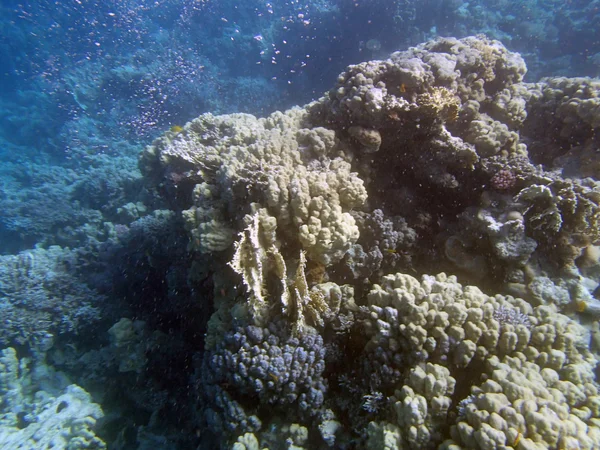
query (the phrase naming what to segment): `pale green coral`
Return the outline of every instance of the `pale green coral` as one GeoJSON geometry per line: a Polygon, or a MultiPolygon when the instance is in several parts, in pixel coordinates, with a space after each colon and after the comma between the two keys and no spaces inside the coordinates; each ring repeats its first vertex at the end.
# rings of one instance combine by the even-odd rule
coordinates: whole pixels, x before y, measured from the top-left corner
{"type": "Polygon", "coordinates": [[[579,77],[571,78],[558,77],[544,79],[538,86],[541,92],[540,98],[534,99],[546,107],[551,106],[557,120],[563,123],[559,132],[560,137],[569,137],[586,127],[593,129],[600,127],[600,86],[600,82],[596,79],[579,77]]]}
{"type": "Polygon", "coordinates": [[[383,320],[373,323],[379,327],[391,327],[390,331],[381,329],[373,338],[367,347],[379,346],[379,337],[399,333],[397,340],[400,348],[425,360],[444,362],[447,357],[448,362],[460,366],[467,366],[473,358],[482,359],[494,351],[501,338],[500,325],[493,315],[495,310],[502,306],[520,309],[525,312],[530,311],[531,307],[522,300],[510,299],[514,306],[501,296],[491,298],[483,294],[478,288],[471,286],[464,288],[457,282],[455,277],[424,277],[422,283],[408,275],[397,274],[383,277],[382,285],[375,285],[369,294],[368,298],[372,313],[383,320]],[[436,355],[435,360],[431,360],[430,355],[436,355]]]}
{"type": "Polygon", "coordinates": [[[145,322],[137,320],[133,321],[127,318],[121,318],[118,322],[111,327],[108,331],[111,346],[114,350],[119,364],[119,372],[135,372],[140,373],[146,368],[147,360],[146,352],[148,351],[150,338],[145,322]]]}
{"type": "Polygon", "coordinates": [[[242,436],[239,436],[236,443],[232,446],[231,450],[261,450],[257,439],[254,434],[250,433],[246,433],[242,436]]]}
{"type": "Polygon", "coordinates": [[[363,182],[352,170],[344,149],[339,145],[334,132],[321,127],[303,128],[306,110],[294,109],[284,113],[277,112],[262,120],[242,113],[222,116],[204,115],[187,124],[183,132],[176,136],[163,137],[146,150],[140,164],[143,170],[150,174],[157,174],[161,169],[172,178],[194,180],[193,205],[182,213],[190,236],[191,248],[203,252],[222,251],[230,247],[235,238],[235,229],[248,210],[238,207],[254,202],[265,208],[277,221],[278,231],[287,241],[300,243],[309,258],[327,265],[340,260],[359,235],[358,228],[348,211],[365,203],[367,197],[363,182]]]}
{"type": "Polygon", "coordinates": [[[483,157],[489,157],[503,151],[507,154],[526,154],[525,148],[521,143],[519,147],[519,137],[517,132],[509,130],[506,124],[493,119],[486,114],[480,114],[479,119],[470,121],[465,140],[475,146],[477,150],[477,154],[483,157]]]}
{"type": "Polygon", "coordinates": [[[479,387],[473,389],[472,400],[465,409],[463,420],[453,427],[452,436],[464,448],[488,449],[501,445],[511,445],[519,438],[524,448],[570,448],[574,445],[581,449],[590,449],[597,448],[600,442],[600,429],[597,424],[597,415],[594,419],[590,410],[586,406],[586,390],[596,398],[598,389],[590,377],[592,373],[591,368],[584,368],[579,364],[574,365],[588,374],[579,384],[572,383],[563,369],[559,372],[527,360],[526,356],[518,354],[514,357],[504,357],[501,361],[497,356],[485,361],[489,368],[490,378],[479,387]]]}
{"type": "Polygon", "coordinates": [[[518,127],[523,124],[527,117],[527,102],[533,95],[526,84],[521,83],[514,84],[502,90],[495,95],[493,100],[492,107],[495,114],[502,121],[514,127],[518,127]]]}
{"type": "Polygon", "coordinates": [[[594,373],[596,358],[588,349],[588,334],[580,324],[557,312],[554,306],[540,306],[534,309],[522,300],[499,296],[489,297],[476,288],[458,284],[455,278],[442,275],[436,277],[424,276],[420,282],[411,276],[397,274],[384,277],[381,285],[375,285],[369,295],[371,340],[367,346],[366,351],[389,352],[388,361],[398,360],[393,354],[402,355],[399,360],[416,364],[398,383],[399,387],[390,399],[394,406],[394,414],[388,417],[389,424],[378,422],[369,426],[369,448],[424,448],[442,440],[444,436],[436,434],[451,421],[450,412],[457,407],[453,402],[453,392],[464,392],[466,387],[470,393],[458,406],[457,417],[451,428],[451,439],[445,441],[440,449],[477,449],[502,448],[513,445],[519,439],[521,448],[567,448],[579,441],[578,448],[592,450],[600,445],[600,417],[598,413],[598,387],[594,373]]]}
{"type": "Polygon", "coordinates": [[[409,448],[403,444],[401,429],[395,424],[387,422],[375,422],[373,421],[369,423],[367,431],[367,448],[381,450],[401,450],[409,448]]]}
{"type": "Polygon", "coordinates": [[[263,431],[255,433],[246,433],[238,438],[231,448],[233,450],[270,450],[274,449],[289,450],[304,450],[308,447],[303,446],[308,442],[308,429],[297,423],[293,423],[289,425],[283,423],[276,419],[266,427],[263,431]]]}
{"type": "Polygon", "coordinates": [[[426,448],[432,443],[440,440],[440,431],[445,424],[446,418],[451,405],[451,397],[454,391],[456,381],[450,374],[449,370],[443,366],[427,363],[424,367],[420,366],[413,367],[408,375],[406,384],[399,390],[395,394],[392,398],[397,423],[403,432],[404,439],[411,448],[426,448]]]}

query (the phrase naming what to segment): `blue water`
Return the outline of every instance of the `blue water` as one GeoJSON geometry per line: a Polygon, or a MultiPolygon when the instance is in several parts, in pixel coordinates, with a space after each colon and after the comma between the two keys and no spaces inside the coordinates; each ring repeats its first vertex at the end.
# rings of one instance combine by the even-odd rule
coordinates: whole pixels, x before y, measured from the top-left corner
{"type": "MultiPolygon", "coordinates": [[[[559,369],[536,363],[566,381],[582,360],[593,373],[597,357],[600,214],[600,82],[575,77],[600,77],[600,3],[596,0],[306,0],[186,0],[28,1],[2,1],[0,12],[0,351],[0,424],[0,448],[56,448],[173,449],[252,448],[253,440],[268,448],[383,448],[381,424],[389,424],[388,433],[410,448],[494,448],[480,434],[487,428],[463,410],[476,403],[484,377],[461,385],[461,377],[487,363],[485,355],[466,369],[444,359],[457,383],[445,411],[433,417],[401,419],[399,393],[411,373],[429,362],[402,356],[393,364],[372,353],[368,293],[389,274],[400,272],[416,277],[443,271],[487,293],[526,298],[519,312],[496,309],[496,321],[536,333],[533,308],[550,305],[582,334],[572,347],[592,349],[559,369]],[[168,131],[169,140],[183,139],[191,133],[186,124],[202,114],[245,113],[260,117],[313,102],[348,82],[339,75],[350,65],[377,60],[438,38],[493,38],[525,60],[527,74],[485,94],[521,96],[528,118],[516,119],[492,101],[483,100],[477,113],[514,132],[493,155],[479,147],[504,131],[468,127],[467,100],[477,98],[446,85],[459,104],[438,111],[437,117],[405,118],[392,109],[376,119],[354,116],[333,100],[301,127],[333,129],[348,163],[363,181],[370,200],[344,209],[361,235],[331,260],[317,257],[293,227],[295,210],[276,213],[256,176],[273,176],[277,168],[251,166],[246,187],[225,188],[231,174],[224,167],[209,191],[199,188],[211,170],[204,162],[160,158],[145,167],[144,148],[168,131]],[[353,287],[356,308],[328,316],[314,336],[296,336],[280,316],[259,325],[246,316],[232,313],[229,322],[217,314],[219,301],[243,302],[250,294],[228,263],[252,212],[251,203],[267,208],[278,219],[277,246],[288,267],[280,287],[272,272],[263,283],[269,299],[298,286],[299,251],[307,251],[307,288],[329,282],[353,287]],[[427,143],[434,123],[476,148],[481,159],[468,170],[427,143]],[[282,382],[293,365],[251,362],[261,346],[291,352],[312,368],[311,388],[299,395],[303,381],[282,382]],[[212,207],[196,213],[198,224],[213,214],[217,231],[227,228],[230,240],[219,249],[202,244],[202,225],[195,231],[182,211],[208,204],[212,207]],[[355,149],[361,128],[381,130],[382,152],[355,149]],[[487,235],[485,217],[522,224],[487,235]],[[460,447],[445,446],[459,441],[455,427],[462,421],[471,427],[460,447]],[[411,441],[410,432],[427,428],[430,436],[411,441]],[[272,340],[247,330],[255,326],[272,332],[272,340]],[[533,184],[547,190],[549,197],[532,195],[533,184]],[[211,195],[228,206],[225,213],[212,204],[211,195]],[[445,182],[438,168],[447,169],[456,180],[445,182]],[[246,363],[252,373],[227,373],[246,363]],[[276,387],[258,387],[249,381],[257,378],[276,387]],[[527,151],[508,150],[517,139],[527,151]],[[495,246],[505,238],[518,249],[495,246]],[[246,340],[256,339],[254,351],[243,347],[246,340]],[[544,77],[566,77],[576,81],[550,81],[544,77]],[[223,343],[206,345],[207,335],[223,343]]],[[[600,442],[598,380],[581,381],[569,412],[551,412],[563,421],[578,416],[580,444],[562,427],[547,448],[594,448],[600,442]]],[[[505,448],[529,448],[519,442],[547,442],[534,433],[533,418],[526,417],[520,428],[503,427],[505,448]]],[[[216,158],[240,143],[231,137],[240,130],[212,124],[199,134],[203,143],[227,142],[216,158]]],[[[394,96],[424,103],[419,85],[398,83],[394,96]]],[[[309,167],[328,167],[334,156],[320,155],[309,167]]],[[[304,159],[314,143],[299,142],[304,159]]],[[[540,400],[537,409],[553,409],[540,400]]]]}

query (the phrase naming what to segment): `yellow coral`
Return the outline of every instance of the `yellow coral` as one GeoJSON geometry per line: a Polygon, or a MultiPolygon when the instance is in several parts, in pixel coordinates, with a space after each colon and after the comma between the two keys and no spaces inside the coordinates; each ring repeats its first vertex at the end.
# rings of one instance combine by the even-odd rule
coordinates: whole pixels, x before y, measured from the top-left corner
{"type": "Polygon", "coordinates": [[[434,115],[439,117],[446,121],[452,122],[458,117],[458,113],[461,103],[459,98],[450,90],[444,87],[434,87],[428,92],[418,95],[417,100],[417,104],[423,108],[430,115],[434,115]]]}

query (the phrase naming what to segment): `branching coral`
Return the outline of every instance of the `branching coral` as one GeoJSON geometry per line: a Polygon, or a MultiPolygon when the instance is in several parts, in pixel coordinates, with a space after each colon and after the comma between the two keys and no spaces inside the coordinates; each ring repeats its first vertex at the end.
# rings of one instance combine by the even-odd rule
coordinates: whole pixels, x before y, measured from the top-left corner
{"type": "Polygon", "coordinates": [[[28,343],[32,348],[37,348],[61,333],[78,333],[98,320],[100,308],[104,301],[104,296],[88,286],[79,273],[74,273],[72,269],[77,263],[77,252],[52,245],[49,249],[38,248],[12,256],[0,256],[0,310],[5,321],[0,332],[0,342],[4,344],[21,345],[28,343]]]}

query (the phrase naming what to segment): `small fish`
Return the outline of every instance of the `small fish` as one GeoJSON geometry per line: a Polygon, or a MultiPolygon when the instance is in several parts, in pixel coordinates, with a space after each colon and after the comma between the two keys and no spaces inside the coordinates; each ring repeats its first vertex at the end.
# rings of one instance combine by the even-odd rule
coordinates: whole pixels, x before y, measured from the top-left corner
{"type": "Polygon", "coordinates": [[[170,131],[175,133],[179,133],[183,131],[183,127],[182,127],[178,125],[173,125],[170,129],[170,131]]]}
{"type": "Polygon", "coordinates": [[[400,87],[400,91],[401,93],[405,93],[407,92],[406,85],[403,83],[401,83],[400,87]]]}

